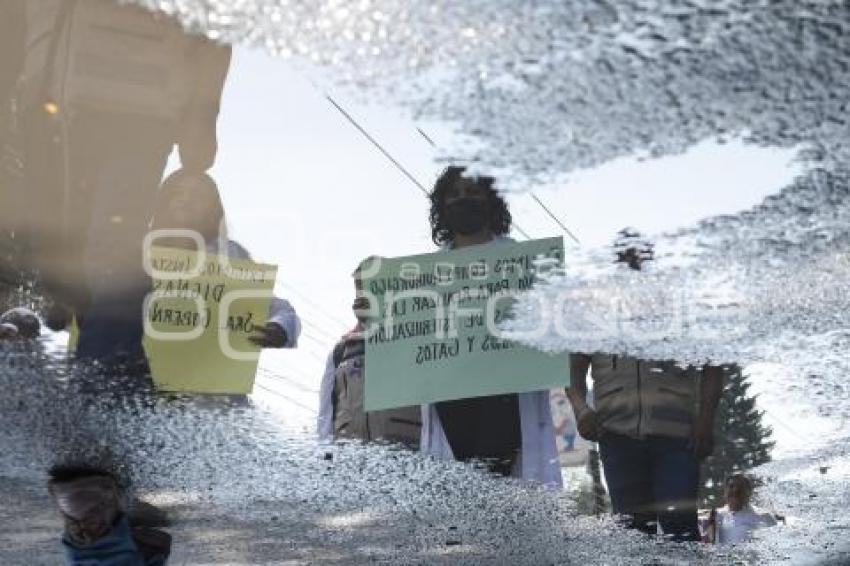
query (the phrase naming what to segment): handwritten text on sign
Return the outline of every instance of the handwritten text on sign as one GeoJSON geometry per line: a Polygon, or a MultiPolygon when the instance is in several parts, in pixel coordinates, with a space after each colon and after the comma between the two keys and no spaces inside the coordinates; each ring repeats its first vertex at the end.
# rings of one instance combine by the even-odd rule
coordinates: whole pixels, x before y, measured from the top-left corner
{"type": "Polygon", "coordinates": [[[242,260],[232,260],[225,256],[173,249],[153,248],[148,258],[150,271],[153,275],[152,290],[145,304],[145,334],[144,343],[155,383],[159,389],[200,393],[248,393],[252,390],[260,349],[247,339],[256,328],[265,325],[277,268],[242,260]]]}
{"type": "Polygon", "coordinates": [[[497,324],[511,315],[511,307],[517,294],[528,290],[534,284],[540,258],[563,259],[563,242],[559,237],[519,243],[505,240],[453,251],[375,261],[363,269],[364,291],[373,307],[375,319],[367,328],[366,409],[371,410],[453,399],[545,389],[566,385],[568,379],[566,355],[555,356],[539,352],[500,337],[497,324]]]}

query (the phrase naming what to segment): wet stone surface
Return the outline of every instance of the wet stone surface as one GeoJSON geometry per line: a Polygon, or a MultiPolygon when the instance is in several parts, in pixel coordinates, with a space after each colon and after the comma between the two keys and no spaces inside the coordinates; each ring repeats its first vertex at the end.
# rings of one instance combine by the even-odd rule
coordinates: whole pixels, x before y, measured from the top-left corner
{"type": "Polygon", "coordinates": [[[53,463],[81,458],[111,462],[136,496],[164,507],[172,515],[176,564],[385,563],[589,564],[615,562],[626,564],[731,563],[743,555],[751,564],[791,558],[817,560],[840,554],[847,527],[842,486],[848,481],[843,442],[836,442],[815,454],[799,453],[763,468],[769,479],[763,495],[789,514],[789,525],[766,534],[768,542],[746,545],[734,552],[659,543],[619,529],[610,519],[579,515],[575,500],[567,492],[533,489],[488,477],[465,466],[436,462],[391,447],[346,445],[329,448],[317,447],[311,436],[259,407],[223,407],[193,406],[139,395],[119,403],[80,392],[68,385],[82,378],[57,364],[25,354],[4,352],[2,378],[7,395],[0,402],[0,420],[5,434],[0,442],[3,506],[0,522],[6,526],[0,539],[4,564],[54,564],[60,527],[44,490],[45,469],[53,463]],[[819,536],[811,537],[816,523],[819,536]]]}

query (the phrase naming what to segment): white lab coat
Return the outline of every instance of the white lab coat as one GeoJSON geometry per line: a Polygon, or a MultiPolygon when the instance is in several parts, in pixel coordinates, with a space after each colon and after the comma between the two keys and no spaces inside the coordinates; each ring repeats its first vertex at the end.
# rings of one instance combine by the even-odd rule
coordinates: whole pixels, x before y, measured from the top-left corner
{"type": "MultiPolygon", "coordinates": [[[[336,367],[334,364],[334,351],[339,343],[338,341],[327,357],[326,363],[319,390],[319,408],[317,416],[317,433],[318,437],[321,442],[329,442],[333,440],[334,428],[334,419],[333,394],[335,385],[336,367]]],[[[352,332],[356,332],[362,330],[362,326],[358,324],[348,333],[342,336],[340,340],[345,340],[352,332]]]]}
{"type": "MultiPolygon", "coordinates": [[[[526,480],[554,487],[562,487],[562,480],[548,391],[535,391],[518,394],[522,448],[515,475],[526,480]]],[[[446,437],[435,406],[431,404],[424,404],[422,408],[422,426],[420,442],[420,452],[442,459],[451,460],[454,456],[446,437]]],[[[509,238],[495,237],[490,243],[482,245],[491,245],[511,240],[509,238]]]]}
{"type": "MultiPolygon", "coordinates": [[[[301,325],[300,320],[294,308],[289,302],[284,299],[272,296],[271,302],[267,318],[267,322],[272,322],[277,324],[283,328],[287,336],[287,341],[284,348],[293,348],[297,347],[298,338],[301,331],[301,325]]],[[[234,241],[228,239],[228,248],[227,252],[228,256],[235,259],[252,260],[248,251],[241,245],[234,241]]],[[[218,240],[214,239],[208,243],[206,252],[216,254],[220,253],[218,240]]]]}
{"type": "MultiPolygon", "coordinates": [[[[548,391],[536,391],[518,394],[522,447],[516,475],[522,479],[554,487],[562,487],[562,478],[556,446],[554,427],[548,391]]],[[[448,460],[455,459],[444,432],[436,408],[433,404],[422,405],[422,429],[420,451],[438,458],[448,460]]]]}
{"type": "Polygon", "coordinates": [[[336,369],[334,363],[332,350],[328,356],[319,391],[319,408],[317,418],[317,434],[320,441],[325,442],[329,442],[333,440],[333,402],[332,397],[335,384],[335,373],[336,369]]]}
{"type": "Polygon", "coordinates": [[[730,510],[728,505],[717,511],[716,520],[716,543],[721,544],[735,544],[745,542],[751,539],[754,531],[761,528],[775,526],[778,522],[768,513],[759,513],[748,504],[746,507],[736,512],[730,510]]]}

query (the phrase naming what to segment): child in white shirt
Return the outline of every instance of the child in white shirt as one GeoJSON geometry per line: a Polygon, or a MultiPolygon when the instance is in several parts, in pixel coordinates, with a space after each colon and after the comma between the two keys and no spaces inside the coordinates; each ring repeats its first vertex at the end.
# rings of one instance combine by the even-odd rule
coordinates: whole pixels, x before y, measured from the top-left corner
{"type": "Polygon", "coordinates": [[[706,528],[706,541],[721,544],[734,544],[750,540],[752,533],[759,528],[775,526],[777,522],[771,514],[758,512],[750,505],[753,489],[752,481],[746,476],[742,474],[735,474],[727,479],[725,490],[725,498],[728,505],[713,513],[706,528]]]}

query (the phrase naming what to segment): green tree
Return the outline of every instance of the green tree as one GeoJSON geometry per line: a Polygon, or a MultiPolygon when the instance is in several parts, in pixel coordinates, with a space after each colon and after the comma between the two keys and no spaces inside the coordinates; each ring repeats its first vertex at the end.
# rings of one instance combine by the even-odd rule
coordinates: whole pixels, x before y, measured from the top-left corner
{"type": "Polygon", "coordinates": [[[732,366],[725,372],[725,382],[723,394],[719,402],[715,422],[715,448],[713,454],[703,463],[701,472],[702,484],[700,492],[700,507],[717,507],[723,505],[723,489],[725,478],[736,472],[744,472],[769,461],[771,451],[775,443],[771,439],[772,429],[762,423],[764,412],[756,409],[756,397],[748,393],[750,384],[739,366],[732,366]]]}

